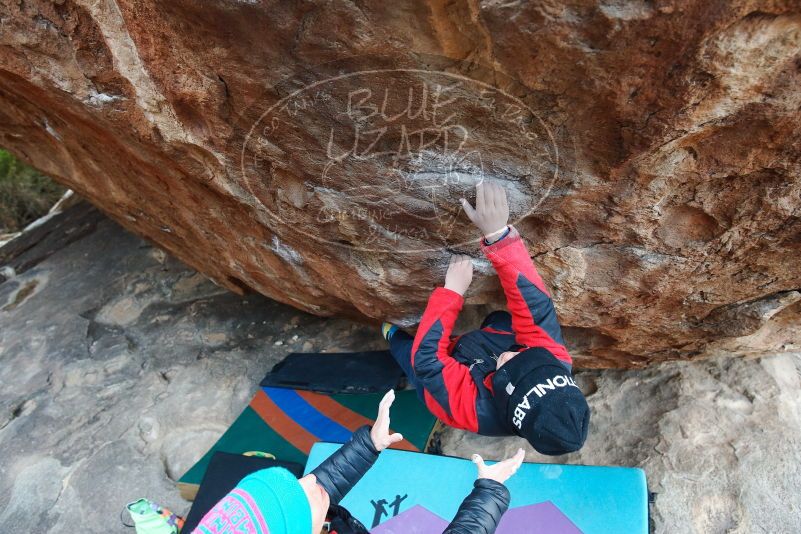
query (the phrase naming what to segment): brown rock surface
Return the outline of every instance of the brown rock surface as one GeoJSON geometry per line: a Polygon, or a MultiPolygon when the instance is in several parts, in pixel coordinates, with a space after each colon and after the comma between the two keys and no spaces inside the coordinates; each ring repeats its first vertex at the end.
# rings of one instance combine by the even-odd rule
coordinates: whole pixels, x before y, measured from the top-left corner
{"type": "MultiPolygon", "coordinates": [[[[798,1],[552,2],[309,2],[294,4],[258,1],[61,0],[57,2],[0,0],[0,143],[76,191],[123,224],[234,291],[251,289],[315,314],[391,319],[410,326],[418,319],[432,285],[441,282],[449,249],[477,253],[472,232],[456,201],[483,176],[502,181],[510,194],[515,219],[553,293],[567,336],[580,365],[630,367],[666,359],[725,353],[793,352],[800,328],[801,179],[801,6],[798,1]]],[[[480,261],[467,304],[478,312],[503,304],[489,265],[480,261]]]]}

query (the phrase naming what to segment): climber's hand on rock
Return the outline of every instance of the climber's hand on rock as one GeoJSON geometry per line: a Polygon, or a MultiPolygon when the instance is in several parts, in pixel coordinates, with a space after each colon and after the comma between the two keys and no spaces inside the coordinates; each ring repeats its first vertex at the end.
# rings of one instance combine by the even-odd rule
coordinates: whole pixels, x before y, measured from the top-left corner
{"type": "Polygon", "coordinates": [[[473,269],[472,262],[470,256],[464,255],[453,255],[450,260],[449,268],[446,274],[445,286],[444,287],[460,294],[464,295],[470,284],[472,279],[473,269]]]}
{"type": "Polygon", "coordinates": [[[473,454],[472,461],[478,466],[478,479],[482,478],[494,480],[502,484],[512,476],[521,466],[525,456],[522,448],[513,456],[490,466],[485,465],[483,458],[477,454],[473,454]]]}
{"type": "Polygon", "coordinates": [[[377,451],[380,452],[393,444],[403,440],[403,436],[399,433],[394,433],[390,434],[390,415],[389,417],[390,408],[395,399],[395,395],[394,390],[389,390],[382,399],[379,405],[378,414],[370,433],[373,444],[377,451]]]}
{"type": "Polygon", "coordinates": [[[488,241],[491,241],[505,230],[508,223],[509,213],[509,207],[505,191],[500,184],[483,180],[476,185],[476,205],[474,209],[467,200],[462,197],[461,202],[468,217],[480,230],[488,241]]]}

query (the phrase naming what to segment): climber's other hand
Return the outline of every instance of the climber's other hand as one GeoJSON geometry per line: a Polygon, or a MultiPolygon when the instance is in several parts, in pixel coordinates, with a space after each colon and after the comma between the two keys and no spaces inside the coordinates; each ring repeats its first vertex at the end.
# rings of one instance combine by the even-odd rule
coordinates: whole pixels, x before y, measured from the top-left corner
{"type": "Polygon", "coordinates": [[[483,180],[476,185],[476,205],[474,209],[465,198],[461,198],[461,203],[468,217],[480,230],[488,241],[505,230],[508,223],[509,213],[509,207],[505,191],[499,183],[483,180]]]}
{"type": "Polygon", "coordinates": [[[470,256],[464,255],[453,255],[450,260],[450,263],[446,274],[445,285],[444,287],[462,295],[466,292],[472,280],[473,268],[470,256]]]}

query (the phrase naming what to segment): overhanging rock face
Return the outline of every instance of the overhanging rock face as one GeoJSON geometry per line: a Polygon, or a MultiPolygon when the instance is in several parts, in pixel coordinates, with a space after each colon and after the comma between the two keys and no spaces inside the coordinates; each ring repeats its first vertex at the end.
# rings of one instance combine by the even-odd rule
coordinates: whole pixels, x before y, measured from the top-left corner
{"type": "Polygon", "coordinates": [[[477,271],[466,305],[483,311],[503,305],[503,297],[458,201],[481,179],[499,180],[509,192],[513,218],[551,291],[578,365],[627,367],[723,352],[738,354],[796,350],[801,327],[801,220],[801,8],[797,2],[577,2],[566,4],[475,2],[310,2],[291,6],[284,2],[79,0],[20,2],[0,1],[0,143],[84,196],[129,229],[152,240],[234,292],[251,289],[316,314],[358,316],[414,325],[433,286],[442,282],[450,251],[475,254],[477,271]]]}

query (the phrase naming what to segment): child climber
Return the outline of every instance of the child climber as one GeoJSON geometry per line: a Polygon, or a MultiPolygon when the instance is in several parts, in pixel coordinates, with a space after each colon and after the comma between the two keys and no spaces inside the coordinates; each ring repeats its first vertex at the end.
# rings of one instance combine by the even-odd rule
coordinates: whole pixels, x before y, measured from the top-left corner
{"type": "Polygon", "coordinates": [[[429,410],[445,424],[485,435],[516,435],[526,438],[538,452],[549,455],[559,455],[579,450],[586,440],[590,413],[585,398],[573,379],[571,357],[565,347],[553,303],[516,228],[508,225],[509,209],[505,192],[500,185],[482,182],[476,188],[476,208],[461,198],[462,204],[469,218],[483,233],[481,248],[496,270],[505,294],[509,312],[496,311],[487,316],[479,329],[457,337],[450,335],[464,300],[463,296],[472,279],[472,264],[469,256],[452,256],[443,286],[433,291],[414,338],[394,325],[385,322],[381,330],[389,342],[391,352],[429,410]]]}

